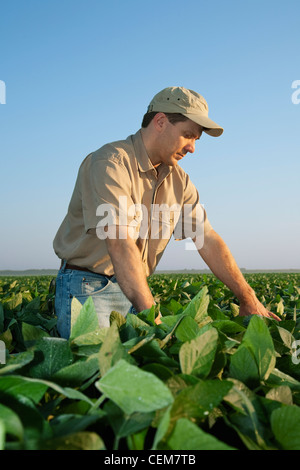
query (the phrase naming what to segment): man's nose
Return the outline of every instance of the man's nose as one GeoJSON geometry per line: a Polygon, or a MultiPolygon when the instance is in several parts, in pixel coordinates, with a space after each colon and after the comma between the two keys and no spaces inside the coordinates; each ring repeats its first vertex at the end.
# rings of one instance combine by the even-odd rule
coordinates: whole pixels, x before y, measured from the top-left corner
{"type": "Polygon", "coordinates": [[[186,152],[193,153],[195,150],[195,140],[191,140],[184,148],[185,148],[186,152]]]}

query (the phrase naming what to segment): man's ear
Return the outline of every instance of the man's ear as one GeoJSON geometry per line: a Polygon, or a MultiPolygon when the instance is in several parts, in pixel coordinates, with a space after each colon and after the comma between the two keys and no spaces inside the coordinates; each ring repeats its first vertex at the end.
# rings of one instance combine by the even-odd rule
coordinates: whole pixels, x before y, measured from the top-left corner
{"type": "Polygon", "coordinates": [[[157,132],[161,133],[165,128],[166,127],[166,123],[169,122],[167,117],[164,113],[160,112],[159,112],[154,116],[153,121],[153,125],[157,132]]]}

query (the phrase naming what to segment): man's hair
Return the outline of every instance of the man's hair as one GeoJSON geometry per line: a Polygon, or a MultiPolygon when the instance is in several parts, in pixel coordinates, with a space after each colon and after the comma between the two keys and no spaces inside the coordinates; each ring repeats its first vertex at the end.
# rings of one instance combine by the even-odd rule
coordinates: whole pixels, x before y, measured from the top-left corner
{"type": "MultiPolygon", "coordinates": [[[[183,122],[188,120],[188,118],[179,113],[164,113],[167,117],[170,123],[174,124],[178,122],[183,122]]],[[[154,117],[158,112],[149,112],[144,115],[142,122],[142,127],[145,128],[147,127],[154,117]]]]}

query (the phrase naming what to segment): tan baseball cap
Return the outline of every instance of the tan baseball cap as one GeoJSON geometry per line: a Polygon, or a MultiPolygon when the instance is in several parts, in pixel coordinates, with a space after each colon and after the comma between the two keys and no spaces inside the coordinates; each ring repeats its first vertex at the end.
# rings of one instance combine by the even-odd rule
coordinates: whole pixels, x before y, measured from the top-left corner
{"type": "Polygon", "coordinates": [[[223,128],[217,124],[208,117],[208,105],[205,99],[201,95],[194,91],[181,87],[167,87],[155,95],[148,107],[147,112],[152,112],[179,113],[185,116],[191,120],[204,127],[204,132],[212,136],[217,137],[223,133],[223,128]]]}

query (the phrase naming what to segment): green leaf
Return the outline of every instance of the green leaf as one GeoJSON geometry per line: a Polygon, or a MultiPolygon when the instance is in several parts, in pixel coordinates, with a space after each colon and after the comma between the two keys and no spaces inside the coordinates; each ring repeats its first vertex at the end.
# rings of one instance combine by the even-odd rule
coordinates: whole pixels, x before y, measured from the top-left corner
{"type": "Polygon", "coordinates": [[[4,422],[0,417],[0,450],[4,450],[5,448],[5,426],[4,422]]]}
{"type": "Polygon", "coordinates": [[[231,356],[230,363],[230,374],[235,378],[246,383],[248,385],[255,385],[260,380],[266,380],[275,367],[276,359],[276,355],[272,338],[270,333],[263,319],[253,314],[245,333],[241,344],[235,353],[231,356]]]}
{"type": "Polygon", "coordinates": [[[262,449],[268,449],[263,435],[264,431],[254,405],[256,396],[253,392],[246,387],[243,383],[236,380],[232,380],[234,385],[224,400],[231,404],[231,405],[240,412],[231,417],[232,426],[237,430],[239,435],[249,450],[262,449]]]}
{"type": "Polygon", "coordinates": [[[105,444],[100,436],[94,432],[82,431],[59,438],[55,438],[43,443],[42,446],[42,450],[106,450],[105,444]]]}
{"type": "Polygon", "coordinates": [[[175,331],[175,335],[181,342],[189,341],[195,337],[199,331],[199,327],[197,323],[192,317],[188,316],[187,316],[183,318],[182,319],[175,331]]]}
{"type": "Polygon", "coordinates": [[[268,379],[267,383],[271,385],[286,385],[290,387],[292,391],[300,391],[300,382],[295,379],[289,375],[281,371],[276,368],[274,368],[268,379]]]}
{"type": "Polygon", "coordinates": [[[147,436],[148,429],[146,428],[136,433],[130,434],[126,439],[127,445],[129,450],[144,450],[146,436],[147,436]]]}
{"type": "Polygon", "coordinates": [[[12,352],[14,348],[13,345],[13,337],[10,329],[5,330],[0,336],[0,341],[3,341],[5,344],[6,349],[8,349],[10,353],[11,352],[12,352]]]}
{"type": "Polygon", "coordinates": [[[292,345],[295,339],[294,337],[287,329],[277,326],[277,329],[279,333],[283,343],[286,347],[292,351],[292,345]]]}
{"type": "Polygon", "coordinates": [[[180,418],[177,422],[173,431],[167,442],[167,449],[178,450],[236,450],[232,447],[231,447],[215,438],[214,436],[205,432],[195,424],[184,418],[180,418]]]}
{"type": "Polygon", "coordinates": [[[49,337],[49,333],[48,333],[44,330],[36,326],[29,324],[25,322],[22,322],[22,332],[23,338],[25,342],[35,341],[38,340],[43,337],[49,337]]]}
{"type": "Polygon", "coordinates": [[[99,371],[98,353],[92,355],[85,360],[81,360],[74,363],[68,366],[62,368],[57,372],[53,375],[52,379],[57,383],[65,386],[74,387],[79,386],[86,380],[91,377],[99,371]]]}
{"type": "Polygon", "coordinates": [[[99,324],[97,314],[94,305],[93,300],[90,295],[83,305],[79,311],[78,300],[75,298],[72,299],[71,309],[71,326],[70,341],[77,337],[87,333],[93,332],[99,328],[99,324]]]}
{"type": "Polygon", "coordinates": [[[268,328],[263,319],[256,315],[253,315],[251,319],[243,339],[242,344],[244,346],[251,352],[256,362],[258,368],[258,372],[261,380],[267,380],[275,366],[276,360],[276,354],[272,338],[268,328]]]}
{"type": "Polygon", "coordinates": [[[213,326],[227,335],[232,335],[245,331],[245,328],[234,321],[228,320],[217,320],[213,322],[213,326]]]}
{"type": "Polygon", "coordinates": [[[258,368],[255,360],[253,356],[249,350],[245,346],[241,345],[231,357],[230,360],[230,375],[235,378],[248,385],[248,386],[257,385],[259,381],[259,377],[258,368]]]}
{"type": "Polygon", "coordinates": [[[277,409],[272,412],[271,419],[271,424],[272,430],[276,439],[284,450],[300,450],[300,408],[294,405],[292,406],[287,406],[283,405],[282,407],[277,409]]]}
{"type": "Polygon", "coordinates": [[[0,377],[0,394],[1,390],[5,395],[10,395],[17,398],[21,396],[30,398],[36,405],[44,395],[47,389],[50,388],[56,391],[56,392],[74,400],[81,400],[85,401],[91,405],[93,405],[92,401],[80,391],[73,388],[63,387],[54,382],[47,380],[36,378],[32,378],[14,375],[0,377]]]}
{"type": "Polygon", "coordinates": [[[183,373],[188,374],[192,374],[202,378],[206,377],[210,373],[217,348],[218,337],[218,333],[215,328],[211,328],[189,342],[185,342],[181,347],[179,353],[180,366],[183,373]]]}
{"type": "Polygon", "coordinates": [[[239,315],[239,310],[240,310],[239,306],[233,303],[230,303],[230,308],[232,316],[235,317],[239,315]]]}
{"type": "Polygon", "coordinates": [[[0,404],[0,415],[3,422],[5,426],[6,434],[9,434],[16,437],[20,440],[23,438],[24,432],[23,426],[21,421],[18,415],[10,408],[2,404],[0,404]]]}
{"type": "Polygon", "coordinates": [[[170,417],[171,410],[171,406],[166,409],[159,422],[153,443],[152,449],[150,450],[156,450],[158,445],[163,439],[169,429],[171,416],[170,417]]]}
{"type": "Polygon", "coordinates": [[[108,401],[103,408],[107,415],[107,418],[115,434],[118,439],[126,437],[131,434],[136,433],[144,429],[149,427],[154,418],[155,414],[154,412],[149,413],[145,413],[137,412],[129,415],[124,413],[123,410],[112,401],[108,401]]]}
{"type": "Polygon", "coordinates": [[[46,421],[32,400],[24,394],[12,395],[14,394],[8,395],[0,393],[2,404],[11,409],[19,418],[22,424],[24,432],[24,439],[22,446],[26,449],[36,445],[41,438],[49,438],[51,435],[51,429],[48,421],[46,421]]]}
{"type": "Polygon", "coordinates": [[[58,370],[71,364],[73,360],[73,356],[68,341],[62,338],[46,337],[37,342],[35,348],[35,359],[30,368],[29,374],[33,377],[38,378],[43,378],[47,379],[52,377],[58,370]]]}
{"type": "Polygon", "coordinates": [[[10,356],[5,366],[1,368],[0,369],[0,375],[3,375],[8,374],[16,370],[21,368],[31,362],[34,358],[34,354],[33,350],[28,350],[18,354],[10,356]]]}
{"type": "Polygon", "coordinates": [[[153,325],[155,325],[156,307],[154,304],[151,308],[143,310],[144,311],[139,312],[137,316],[144,321],[153,325]]]}
{"type": "Polygon", "coordinates": [[[20,310],[23,300],[21,292],[16,294],[13,294],[10,299],[6,300],[4,304],[5,309],[12,310],[20,310]]]}
{"type": "Polygon", "coordinates": [[[291,389],[287,385],[283,385],[281,386],[275,387],[270,390],[266,395],[266,398],[280,402],[287,405],[293,405],[293,398],[291,389]]]}
{"type": "Polygon", "coordinates": [[[71,413],[65,414],[60,414],[52,419],[50,422],[53,433],[53,437],[60,437],[70,435],[74,433],[80,432],[84,430],[95,423],[106,415],[102,410],[96,410],[93,414],[79,415],[71,413]]]}
{"type": "Polygon", "coordinates": [[[0,392],[16,397],[20,396],[24,396],[30,398],[34,403],[38,403],[41,399],[46,391],[47,387],[44,383],[33,381],[26,377],[9,375],[0,377],[0,392]]]}
{"type": "Polygon", "coordinates": [[[139,369],[138,367],[130,364],[124,360],[119,360],[116,365],[107,372],[105,376],[100,379],[96,384],[97,388],[107,397],[116,403],[125,413],[130,414],[137,412],[144,412],[146,413],[157,410],[169,405],[173,402],[173,397],[168,387],[154,375],[139,369]]]}
{"type": "Polygon", "coordinates": [[[209,298],[207,285],[200,290],[196,296],[192,299],[184,310],[184,314],[192,316],[197,323],[200,324],[205,317],[207,316],[207,312],[209,303],[209,298]]]}
{"type": "Polygon", "coordinates": [[[215,407],[217,407],[223,399],[228,393],[232,386],[232,383],[228,381],[212,380],[201,380],[196,384],[185,388],[179,393],[177,393],[171,410],[171,414],[172,422],[176,422],[179,418],[202,419],[209,415],[215,407]]]}
{"type": "Polygon", "coordinates": [[[121,342],[118,329],[117,323],[114,322],[110,327],[105,337],[102,345],[99,352],[98,357],[101,376],[104,376],[110,368],[114,365],[121,359],[128,355],[124,347],[121,342]]]}

